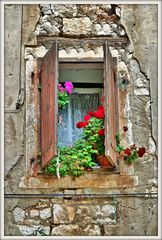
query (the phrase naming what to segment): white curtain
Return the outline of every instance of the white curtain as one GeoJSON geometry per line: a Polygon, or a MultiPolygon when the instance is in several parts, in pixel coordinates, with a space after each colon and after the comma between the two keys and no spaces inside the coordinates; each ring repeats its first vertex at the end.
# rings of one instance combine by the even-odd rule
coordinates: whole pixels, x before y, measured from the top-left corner
{"type": "Polygon", "coordinates": [[[89,111],[94,111],[96,110],[98,105],[99,105],[99,93],[74,93],[69,96],[70,97],[70,101],[68,105],[63,110],[59,109],[58,114],[59,112],[59,118],[60,120],[58,126],[58,145],[59,147],[68,146],[73,146],[75,141],[79,139],[83,129],[80,129],[76,128],[76,123],[80,121],[84,121],[84,117],[87,113],[89,111]]]}

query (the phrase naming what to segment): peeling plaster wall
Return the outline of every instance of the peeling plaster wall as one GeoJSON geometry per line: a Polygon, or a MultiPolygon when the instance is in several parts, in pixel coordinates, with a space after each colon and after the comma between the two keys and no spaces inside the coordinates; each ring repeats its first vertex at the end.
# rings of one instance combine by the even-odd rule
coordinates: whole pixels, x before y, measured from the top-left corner
{"type": "MultiPolygon", "coordinates": [[[[47,5],[24,5],[22,14],[22,5],[6,5],[5,12],[5,119],[5,193],[43,193],[67,194],[123,193],[135,193],[139,192],[148,193],[157,192],[157,158],[156,154],[157,138],[157,5],[151,5],[96,5],[47,5]],[[34,140],[31,134],[33,130],[31,126],[35,123],[33,112],[30,78],[31,71],[36,58],[43,56],[50,47],[52,38],[57,37],[63,38],[76,37],[100,37],[119,40],[126,36],[129,40],[128,44],[112,44],[111,49],[112,55],[118,57],[118,70],[119,100],[121,104],[119,110],[120,123],[129,126],[126,142],[130,144],[134,141],[138,146],[142,145],[148,148],[148,154],[133,167],[122,166],[122,172],[127,171],[127,174],[138,176],[138,185],[124,190],[118,189],[104,189],[90,188],[70,190],[66,189],[58,191],[51,189],[23,189],[18,186],[26,169],[26,158],[30,157],[34,151],[34,140]],[[15,104],[18,95],[20,74],[25,85],[26,91],[26,98],[25,105],[15,112],[15,104]],[[121,87],[121,82],[125,77],[130,83],[124,91],[121,87]],[[20,64],[20,44],[22,40],[22,62],[20,64]],[[77,26],[81,26],[79,32],[77,26]]],[[[137,195],[122,199],[120,196],[103,198],[83,198],[77,197],[36,199],[22,198],[5,198],[5,235],[41,235],[45,234],[55,236],[60,235],[118,236],[157,235],[157,200],[155,195],[142,197],[137,195]]],[[[59,53],[60,57],[74,57],[81,58],[85,56],[93,58],[103,56],[103,50],[101,44],[91,45],[83,42],[81,47],[69,41],[69,45],[61,45],[59,53]]]]}

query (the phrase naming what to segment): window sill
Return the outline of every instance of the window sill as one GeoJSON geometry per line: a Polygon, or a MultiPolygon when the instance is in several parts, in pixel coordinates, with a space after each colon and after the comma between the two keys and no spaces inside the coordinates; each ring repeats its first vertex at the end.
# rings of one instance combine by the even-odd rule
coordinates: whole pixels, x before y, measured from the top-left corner
{"type": "Polygon", "coordinates": [[[69,176],[58,178],[54,176],[25,176],[21,178],[20,187],[20,188],[35,189],[40,189],[44,188],[49,189],[69,189],[88,188],[103,188],[110,189],[131,188],[138,185],[138,176],[126,175],[122,175],[109,173],[105,174],[100,173],[96,174],[92,173],[91,174],[87,173],[82,176],[78,177],[73,177],[69,176]]]}

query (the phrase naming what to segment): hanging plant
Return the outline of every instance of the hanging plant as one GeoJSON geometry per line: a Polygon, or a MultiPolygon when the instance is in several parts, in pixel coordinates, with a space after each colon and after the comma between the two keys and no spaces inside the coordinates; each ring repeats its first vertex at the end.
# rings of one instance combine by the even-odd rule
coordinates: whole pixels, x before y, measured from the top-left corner
{"type": "MultiPolygon", "coordinates": [[[[130,146],[126,146],[126,147],[121,144],[121,142],[122,138],[120,133],[117,133],[116,136],[116,141],[117,143],[116,150],[118,154],[118,158],[121,160],[125,160],[128,164],[132,164],[134,162],[139,158],[142,158],[146,152],[146,149],[143,147],[138,147],[134,144],[133,144],[130,146]]],[[[127,130],[128,132],[128,127],[126,126],[124,126],[123,129],[123,134],[126,134],[127,130]]]]}
{"type": "Polygon", "coordinates": [[[73,87],[74,89],[72,82],[69,81],[65,82],[64,86],[64,88],[60,82],[58,85],[58,107],[62,109],[64,109],[69,102],[69,95],[73,93],[73,87]]]}

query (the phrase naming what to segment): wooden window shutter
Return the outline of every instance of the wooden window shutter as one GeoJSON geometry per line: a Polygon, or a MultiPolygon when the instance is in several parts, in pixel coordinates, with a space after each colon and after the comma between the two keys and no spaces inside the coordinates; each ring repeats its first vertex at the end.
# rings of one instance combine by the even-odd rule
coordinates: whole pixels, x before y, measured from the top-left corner
{"type": "Polygon", "coordinates": [[[104,90],[105,100],[104,104],[105,110],[105,154],[113,166],[117,166],[117,162],[116,143],[116,138],[115,136],[117,131],[118,121],[117,99],[116,78],[116,58],[113,58],[110,52],[109,47],[107,41],[104,46],[104,90]]]}
{"type": "Polygon", "coordinates": [[[57,152],[57,113],[58,109],[57,98],[57,90],[58,78],[57,80],[58,72],[58,59],[57,54],[58,56],[57,42],[54,42],[52,46],[46,54],[42,59],[40,66],[40,72],[41,94],[41,106],[40,110],[41,118],[41,140],[42,162],[42,167],[45,167],[54,156],[56,156],[57,152]]]}

